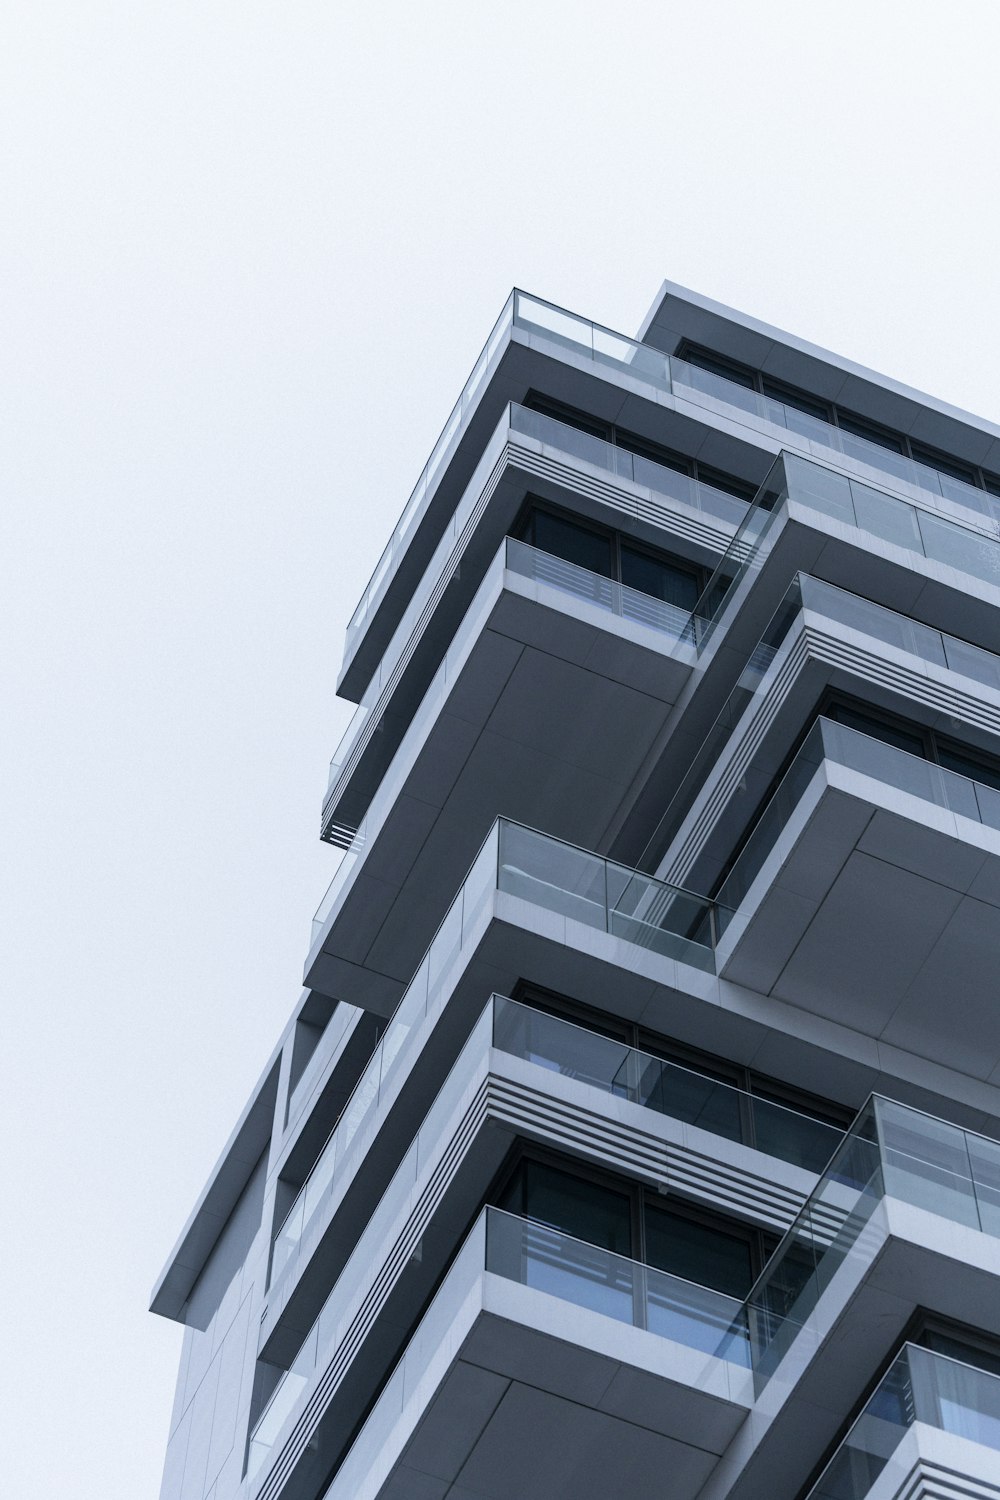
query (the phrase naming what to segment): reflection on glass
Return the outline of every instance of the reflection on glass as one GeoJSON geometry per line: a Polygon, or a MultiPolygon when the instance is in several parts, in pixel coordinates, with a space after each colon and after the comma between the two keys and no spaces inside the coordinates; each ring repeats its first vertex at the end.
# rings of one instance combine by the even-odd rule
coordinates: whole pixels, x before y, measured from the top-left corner
{"type": "Polygon", "coordinates": [[[1000,1450],[1000,1378],[968,1364],[908,1343],[897,1357],[808,1496],[806,1500],[865,1500],[910,1426],[917,1422],[949,1432],[996,1451],[1000,1450]]]}
{"type": "Polygon", "coordinates": [[[996,1234],[1000,1227],[997,1211],[997,1184],[1000,1179],[1000,1144],[898,1103],[875,1096],[863,1108],[747,1298],[747,1310],[758,1389],[768,1380],[794,1337],[853,1248],[884,1194],[986,1233],[996,1234]]]}
{"type": "Polygon", "coordinates": [[[494,996],[494,1044],[498,1049],[729,1140],[734,1140],[817,1173],[823,1168],[844,1133],[836,1127],[795,1110],[745,1092],[731,1084],[639,1050],[574,1023],[500,996],[494,996]]]}
{"type": "Polygon", "coordinates": [[[575,1305],[655,1333],[703,1353],[712,1354],[746,1368],[749,1356],[741,1306],[736,1298],[635,1261],[526,1218],[493,1208],[487,1210],[486,1269],[491,1273],[547,1293],[575,1305]]]}

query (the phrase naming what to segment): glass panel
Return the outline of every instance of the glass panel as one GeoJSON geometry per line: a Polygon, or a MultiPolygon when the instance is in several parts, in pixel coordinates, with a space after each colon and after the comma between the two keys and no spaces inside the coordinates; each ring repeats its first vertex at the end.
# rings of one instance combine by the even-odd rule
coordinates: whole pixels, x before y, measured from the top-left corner
{"type": "Polygon", "coordinates": [[[600,858],[514,824],[503,823],[501,827],[499,885],[501,890],[602,930],[607,929],[604,861],[600,858]]]}
{"type": "MultiPolygon", "coordinates": [[[[892,746],[919,758],[925,758],[925,741],[921,734],[889,720],[885,720],[845,704],[838,703],[831,706],[825,717],[860,733],[867,738],[892,746]]],[[[835,731],[827,737],[830,743],[853,745],[853,741],[837,736],[835,731]]],[[[865,748],[858,745],[855,753],[862,753],[865,748]]],[[[876,757],[879,753],[872,749],[871,754],[876,757]]]]}
{"type": "Polygon", "coordinates": [[[886,1193],[960,1223],[979,1228],[979,1219],[965,1134],[960,1128],[890,1102],[879,1100],[878,1117],[882,1140],[884,1184],[886,1193]]]}
{"type": "Polygon", "coordinates": [[[651,1332],[707,1354],[713,1354],[749,1368],[749,1346],[738,1304],[735,1300],[651,1267],[639,1267],[645,1286],[645,1326],[651,1332]]]}
{"type": "Polygon", "coordinates": [[[861,1113],[835,1153],[815,1189],[753,1287],[747,1302],[758,1390],[765,1384],[832,1278],[851,1251],[883,1193],[880,1153],[876,1135],[875,1106],[870,1103],[861,1113]]]}
{"type": "Polygon", "coordinates": [[[600,533],[561,517],[542,510],[534,510],[531,515],[524,539],[537,549],[553,558],[560,558],[590,572],[610,577],[613,572],[613,540],[609,535],[600,533]]]}
{"type": "Polygon", "coordinates": [[[894,1453],[905,1431],[914,1419],[907,1361],[905,1353],[894,1364],[864,1409],[810,1494],[807,1500],[864,1500],[894,1453]]]}
{"type": "Polygon", "coordinates": [[[951,669],[993,688],[1000,689],[1000,658],[984,650],[949,636],[944,636],[943,643],[947,664],[951,669]]]}
{"type": "Polygon", "coordinates": [[[606,1092],[623,1092],[616,1082],[631,1050],[623,1044],[545,1013],[498,996],[494,1000],[494,1045],[506,1052],[566,1076],[600,1088],[606,1092]]]}
{"type": "Polygon", "coordinates": [[[631,1204],[628,1196],[547,1165],[528,1161],[520,1169],[522,1212],[526,1217],[617,1255],[629,1255],[631,1251],[631,1204]]]}
{"type": "Polygon", "coordinates": [[[714,941],[711,904],[699,897],[644,875],[629,871],[623,873],[626,877],[622,891],[614,900],[610,916],[610,930],[616,935],[641,946],[703,966],[703,956],[697,950],[704,949],[707,955],[714,941]]]}
{"type": "Polygon", "coordinates": [[[700,592],[699,580],[696,574],[664,558],[659,558],[622,544],[621,551],[621,580],[624,585],[683,609],[689,614],[695,609],[700,592]]]}
{"type": "Polygon", "coordinates": [[[734,1235],[656,1205],[647,1204],[645,1208],[646,1260],[654,1267],[737,1298],[746,1297],[753,1280],[750,1244],[744,1236],[734,1235]]]}
{"type": "Polygon", "coordinates": [[[835,1126],[765,1100],[752,1097],[751,1102],[754,1130],[754,1144],[758,1150],[790,1162],[817,1173],[823,1170],[844,1134],[835,1126]]]}
{"type": "Polygon", "coordinates": [[[668,1116],[709,1131],[726,1139],[744,1141],[746,1136],[742,1104],[743,1095],[735,1088],[698,1073],[643,1054],[636,1054],[638,1065],[636,1088],[639,1102],[668,1116]]]}
{"type": "Polygon", "coordinates": [[[852,498],[850,484],[845,477],[821,466],[786,456],[785,471],[790,497],[850,526],[856,526],[858,522],[852,498]]]}
{"type": "Polygon", "coordinates": [[[994,540],[949,522],[925,511],[917,513],[924,551],[927,557],[979,578],[994,585],[1000,583],[1000,549],[994,540]]]}
{"type": "Polygon", "coordinates": [[[859,527],[888,542],[911,551],[922,553],[924,549],[917,521],[917,513],[913,507],[852,480],[851,489],[859,527]]]}

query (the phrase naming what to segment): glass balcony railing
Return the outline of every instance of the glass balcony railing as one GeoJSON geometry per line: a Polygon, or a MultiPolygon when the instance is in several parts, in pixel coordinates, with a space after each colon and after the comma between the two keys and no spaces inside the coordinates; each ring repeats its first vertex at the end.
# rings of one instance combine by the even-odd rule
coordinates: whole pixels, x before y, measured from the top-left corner
{"type": "Polygon", "coordinates": [[[851,1254],[882,1198],[887,1195],[1000,1239],[1000,1143],[895,1102],[875,1095],[858,1115],[796,1219],[773,1254],[746,1301],[757,1389],[765,1384],[837,1272],[851,1254]]]}
{"type": "MultiPolygon", "coordinates": [[[[709,971],[714,969],[713,948],[728,919],[721,916],[712,900],[505,819],[499,820],[472,868],[478,871],[486,847],[493,843],[492,888],[515,895],[547,909],[641,946],[709,971]]],[[[353,844],[314,916],[312,940],[314,947],[329,921],[344,885],[344,864],[352,858],[353,844]]],[[[365,837],[365,823],[358,832],[359,853],[365,837]]]]}
{"type": "MultiPolygon", "coordinates": [[[[890,1462],[907,1431],[917,1422],[971,1441],[995,1452],[1000,1452],[1000,1376],[908,1343],[896,1358],[809,1494],[806,1500],[865,1500],[890,1462]]],[[[996,1476],[1000,1459],[988,1459],[989,1477],[996,1476]]],[[[988,1477],[985,1472],[963,1476],[972,1480],[988,1477]]]]}
{"type": "MultiPolygon", "coordinates": [[[[996,526],[1000,521],[1000,499],[990,493],[774,399],[761,394],[520,291],[514,291],[507,300],[416,485],[348,625],[344,660],[349,660],[363,631],[383,598],[416,525],[459,438],[465,420],[478,402],[492,368],[508,342],[512,328],[607,368],[704,407],[736,414],[739,419],[777,426],[802,443],[809,443],[832,455],[859,462],[892,480],[917,488],[928,504],[947,510],[957,506],[996,526]]],[[[642,474],[646,460],[636,458],[642,474]]]]}
{"type": "Polygon", "coordinates": [[[785,608],[792,613],[803,608],[916,656],[922,661],[951,670],[987,687],[1000,691],[1000,656],[835,586],[805,574],[799,574],[786,597],[785,608]]]}
{"type": "Polygon", "coordinates": [[[767,554],[766,539],[789,500],[869,535],[994,586],[1000,586],[1000,539],[962,525],[959,521],[927,511],[813,461],[783,451],[774,465],[709,581],[694,611],[703,622],[698,643],[703,647],[739,584],[748,573],[759,571],[767,554]]]}
{"type": "Polygon", "coordinates": [[[690,611],[620,583],[614,579],[591,571],[507,536],[504,547],[506,569],[515,574],[544,584],[616,617],[647,627],[671,641],[694,644],[696,623],[690,611]]]}
{"type": "Polygon", "coordinates": [[[391,641],[342,736],[330,763],[327,793],[328,797],[392,677],[482,493],[482,489],[511,433],[524,435],[649,490],[649,499],[616,507],[643,520],[655,520],[658,511],[668,513],[674,500],[733,526],[738,526],[746,513],[746,503],[696,480],[574,428],[547,415],[510,403],[410,600],[391,641]]]}
{"type": "Polygon", "coordinates": [[[641,519],[655,519],[656,509],[668,510],[670,502],[675,501],[731,526],[738,526],[746,514],[747,502],[671,468],[541,413],[512,402],[510,409],[510,429],[594,466],[650,492],[648,500],[638,501],[630,508],[626,502],[616,507],[641,519]]]}
{"type": "Polygon", "coordinates": [[[697,1351],[749,1368],[749,1345],[739,1300],[570,1236],[556,1228],[489,1207],[486,1211],[486,1271],[631,1326],[647,1330],[697,1351]]]}
{"type": "Polygon", "coordinates": [[[737,1142],[816,1173],[822,1170],[845,1133],[839,1128],[673,1062],[655,1056],[513,1000],[493,996],[493,1045],[499,1050],[720,1137],[737,1142]]]}
{"type": "Polygon", "coordinates": [[[652,1332],[709,1357],[715,1356],[738,1369],[747,1367],[747,1339],[740,1321],[740,1305],[735,1299],[614,1254],[537,1223],[489,1207],[481,1213],[409,1344],[338,1470],[327,1494],[327,1500],[355,1500],[370,1487],[376,1465],[394,1463],[398,1453],[390,1446],[393,1429],[411,1403],[435,1351],[446,1343],[459,1308],[483,1271],[541,1291],[570,1304],[652,1332]]]}
{"type": "Polygon", "coordinates": [[[378,607],[406,549],[414,528],[458,440],[464,420],[477,403],[492,368],[506,345],[512,322],[515,297],[514,293],[508,298],[405,506],[399,521],[348,624],[345,648],[345,662],[351,657],[361,633],[378,607]]]}
{"type": "Polygon", "coordinates": [[[995,830],[1000,830],[1000,791],[851,728],[822,717],[816,721],[766,807],[719,892],[721,928],[725,929],[733,912],[740,906],[819,766],[826,759],[995,830]]]}

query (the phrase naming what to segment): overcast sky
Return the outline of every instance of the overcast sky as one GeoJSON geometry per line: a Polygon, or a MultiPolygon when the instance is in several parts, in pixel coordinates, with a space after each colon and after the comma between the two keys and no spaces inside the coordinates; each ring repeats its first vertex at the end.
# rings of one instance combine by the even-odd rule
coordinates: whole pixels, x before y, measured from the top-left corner
{"type": "Polygon", "coordinates": [[[181,1329],[146,1313],[148,1292],[297,995],[311,918],[337,858],[317,837],[327,762],[350,711],[332,698],[346,620],[512,283],[623,331],[634,331],[665,276],[994,419],[998,418],[998,0],[840,0],[837,5],[710,0],[320,4],[297,0],[12,0],[0,34],[1,517],[0,530],[3,1083],[4,1491],[19,1500],[144,1500],[158,1493],[181,1329]]]}

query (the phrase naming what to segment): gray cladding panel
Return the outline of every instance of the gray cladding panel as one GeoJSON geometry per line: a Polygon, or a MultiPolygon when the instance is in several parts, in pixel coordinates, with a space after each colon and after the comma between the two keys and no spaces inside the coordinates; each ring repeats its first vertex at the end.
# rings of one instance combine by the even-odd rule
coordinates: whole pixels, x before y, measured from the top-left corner
{"type": "Polygon", "coordinates": [[[918,974],[959,898],[912,873],[857,852],[851,855],[774,987],[774,994],[861,1030],[877,1034],[918,974]]]}
{"type": "Polygon", "coordinates": [[[637,1494],[660,1493],[666,1474],[671,1476],[671,1493],[693,1495],[714,1466],[716,1456],[647,1429],[554,1395],[515,1383],[508,1389],[459,1474],[458,1486],[487,1500],[606,1500],[607,1496],[622,1493],[624,1475],[629,1489],[637,1494]]]}

